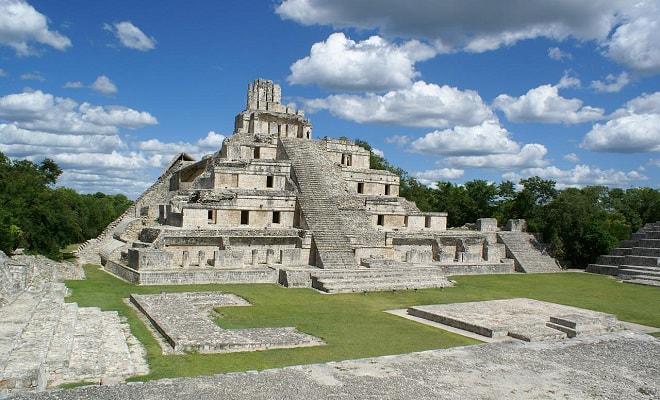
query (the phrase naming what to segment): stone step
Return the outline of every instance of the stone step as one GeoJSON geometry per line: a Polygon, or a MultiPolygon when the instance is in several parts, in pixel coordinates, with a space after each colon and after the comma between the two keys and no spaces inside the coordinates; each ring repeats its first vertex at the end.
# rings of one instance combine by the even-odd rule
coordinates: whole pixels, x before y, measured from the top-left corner
{"type": "Polygon", "coordinates": [[[647,269],[641,269],[634,266],[623,266],[619,268],[618,273],[619,276],[628,275],[634,275],[655,276],[660,277],[660,271],[649,270],[647,269]]]}
{"type": "Polygon", "coordinates": [[[447,279],[431,280],[421,281],[417,280],[405,281],[377,281],[363,280],[351,282],[334,283],[317,287],[319,290],[330,293],[341,293],[362,292],[379,291],[402,290],[407,290],[429,288],[448,287],[452,285],[447,279]]]}
{"type": "MultiPolygon", "coordinates": [[[[656,248],[660,248],[660,239],[641,239],[643,240],[635,241],[630,241],[633,243],[629,246],[624,246],[627,247],[635,247],[656,248]]],[[[622,242],[626,242],[628,241],[624,241],[622,242]]]]}
{"type": "Polygon", "coordinates": [[[616,248],[612,249],[611,254],[614,255],[619,256],[632,255],[633,248],[618,247],[620,248],[616,248]]]}
{"type": "Polygon", "coordinates": [[[71,356],[69,360],[68,370],[64,374],[64,380],[76,379],[81,380],[88,380],[97,379],[101,374],[103,367],[103,330],[103,323],[100,309],[93,307],[78,308],[77,323],[75,328],[71,356]]]}
{"type": "Polygon", "coordinates": [[[643,256],[652,257],[660,257],[660,248],[649,248],[639,247],[635,247],[630,249],[630,253],[625,255],[643,256]]]}
{"type": "Polygon", "coordinates": [[[40,381],[45,380],[45,365],[51,340],[59,322],[63,305],[63,296],[60,285],[52,283],[52,287],[47,287],[41,295],[38,305],[34,308],[27,324],[17,340],[16,344],[8,358],[0,380],[5,388],[36,388],[40,381]]]}
{"type": "Polygon", "coordinates": [[[51,341],[46,362],[49,374],[49,379],[54,379],[63,373],[64,369],[68,368],[69,359],[73,345],[73,336],[77,319],[78,311],[78,307],[76,303],[67,303],[63,305],[62,314],[57,328],[51,341]]]}
{"type": "Polygon", "coordinates": [[[135,368],[133,364],[130,352],[121,326],[121,322],[116,311],[104,311],[102,316],[103,328],[102,332],[103,338],[103,371],[102,378],[120,381],[122,377],[129,376],[135,373],[135,368]]]}
{"type": "Polygon", "coordinates": [[[626,283],[642,285],[651,286],[655,286],[660,287],[660,282],[652,280],[644,279],[639,278],[641,279],[635,279],[623,280],[622,282],[626,283]]]}
{"type": "Polygon", "coordinates": [[[624,257],[624,261],[622,264],[628,265],[641,266],[660,266],[660,258],[656,257],[640,256],[629,255],[624,257]]]}
{"type": "Polygon", "coordinates": [[[564,325],[551,322],[546,322],[546,326],[550,328],[555,329],[564,333],[565,333],[568,338],[573,338],[577,336],[577,331],[573,328],[564,325]]]}
{"type": "Polygon", "coordinates": [[[658,276],[654,276],[639,274],[641,275],[624,275],[620,277],[622,280],[641,279],[652,281],[656,281],[660,282],[660,277],[658,276]]]}
{"type": "Polygon", "coordinates": [[[598,259],[597,263],[603,265],[611,265],[615,266],[623,264],[625,256],[613,255],[601,255],[598,259]]]}
{"type": "Polygon", "coordinates": [[[586,272],[616,276],[618,273],[619,267],[617,266],[608,265],[594,264],[589,264],[586,269],[586,272]]]}
{"type": "Polygon", "coordinates": [[[412,269],[410,270],[398,269],[390,271],[382,269],[370,270],[369,271],[357,270],[328,271],[328,273],[322,272],[316,272],[312,273],[313,278],[320,280],[327,281],[355,280],[362,279],[382,279],[412,278],[423,279],[434,277],[444,277],[446,276],[441,269],[412,269]]]}
{"type": "Polygon", "coordinates": [[[631,238],[634,240],[647,239],[660,239],[660,230],[649,230],[642,233],[639,232],[637,233],[632,234],[631,238]]]}
{"type": "Polygon", "coordinates": [[[34,313],[34,309],[38,306],[40,298],[32,293],[26,291],[18,295],[12,303],[6,305],[0,309],[0,373],[4,370],[10,355],[17,344],[18,340],[30,321],[30,316],[34,313]]]}

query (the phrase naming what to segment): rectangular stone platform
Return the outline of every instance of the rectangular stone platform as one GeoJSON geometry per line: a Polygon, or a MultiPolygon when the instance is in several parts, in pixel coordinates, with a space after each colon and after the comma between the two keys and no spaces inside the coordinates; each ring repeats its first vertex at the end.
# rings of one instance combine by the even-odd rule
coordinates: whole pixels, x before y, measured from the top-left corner
{"type": "Polygon", "coordinates": [[[270,328],[224,329],[214,323],[211,314],[214,307],[231,306],[250,306],[248,302],[236,295],[216,292],[191,292],[187,293],[165,293],[150,295],[131,294],[130,300],[148,319],[174,351],[179,352],[193,351],[203,353],[237,352],[323,345],[323,341],[315,337],[300,332],[292,327],[270,328]]]}
{"type": "Polygon", "coordinates": [[[491,338],[507,336],[526,341],[571,338],[579,335],[603,333],[623,330],[623,327],[613,315],[564,305],[523,298],[437,305],[416,306],[408,308],[408,314],[417,317],[436,322],[491,338]]]}
{"type": "Polygon", "coordinates": [[[278,283],[278,270],[267,267],[252,268],[226,269],[203,268],[197,269],[157,270],[139,271],[110,260],[104,265],[104,269],[112,274],[132,283],[142,285],[185,284],[218,284],[251,283],[278,283]]]}

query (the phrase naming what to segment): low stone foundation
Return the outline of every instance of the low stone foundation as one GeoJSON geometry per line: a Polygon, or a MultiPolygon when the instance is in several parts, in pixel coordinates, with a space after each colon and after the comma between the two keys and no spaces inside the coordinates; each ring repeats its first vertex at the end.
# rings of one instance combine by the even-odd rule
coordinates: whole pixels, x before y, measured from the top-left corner
{"type": "Polygon", "coordinates": [[[267,267],[256,268],[250,269],[246,268],[238,269],[213,269],[209,268],[203,269],[159,270],[138,271],[120,264],[109,259],[104,266],[105,270],[131,283],[142,285],[198,284],[272,283],[274,284],[278,283],[278,270],[267,267]]]}
{"type": "Polygon", "coordinates": [[[570,338],[580,335],[590,335],[625,330],[614,315],[563,305],[523,298],[512,299],[409,307],[408,314],[417,317],[436,322],[491,338],[504,337],[509,337],[526,341],[570,338]]]}
{"type": "Polygon", "coordinates": [[[154,327],[176,352],[194,351],[204,353],[235,352],[324,345],[322,340],[300,332],[292,327],[272,328],[224,329],[213,322],[211,314],[214,307],[233,306],[250,306],[248,302],[236,295],[216,292],[189,292],[187,293],[164,293],[152,295],[131,295],[130,300],[149,320],[154,327]]]}

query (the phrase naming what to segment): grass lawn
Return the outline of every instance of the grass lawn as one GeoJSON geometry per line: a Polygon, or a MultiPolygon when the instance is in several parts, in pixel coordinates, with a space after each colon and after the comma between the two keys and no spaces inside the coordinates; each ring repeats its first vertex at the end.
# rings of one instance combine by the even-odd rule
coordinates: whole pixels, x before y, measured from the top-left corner
{"type": "Polygon", "coordinates": [[[529,275],[492,275],[452,277],[459,283],[452,288],[380,293],[325,295],[310,289],[289,289],[269,284],[229,285],[135,286],[115,278],[91,264],[85,267],[87,280],[66,282],[73,294],[66,301],[76,302],[81,306],[95,306],[105,310],[116,310],[128,318],[133,334],[145,345],[151,372],[148,376],[135,378],[141,380],[181,376],[191,376],[233,371],[255,370],[294,365],[401,353],[474,344],[478,341],[388,314],[384,310],[408,307],[412,305],[447,303],[519,297],[526,297],[612,313],[622,320],[660,327],[660,288],[622,284],[602,275],[575,273],[529,275]],[[224,354],[206,354],[162,355],[158,344],[135,314],[122,300],[132,293],[154,293],[215,290],[237,294],[252,303],[253,307],[226,307],[217,309],[224,316],[216,322],[226,328],[295,326],[301,331],[321,338],[326,342],[326,346],[224,354]]]}

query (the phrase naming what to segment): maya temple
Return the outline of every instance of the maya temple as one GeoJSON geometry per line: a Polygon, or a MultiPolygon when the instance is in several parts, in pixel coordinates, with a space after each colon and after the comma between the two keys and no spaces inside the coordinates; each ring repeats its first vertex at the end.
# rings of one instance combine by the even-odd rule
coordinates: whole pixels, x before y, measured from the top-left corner
{"type": "Polygon", "coordinates": [[[155,183],[119,218],[100,235],[82,246],[78,255],[90,262],[101,262],[105,270],[128,281],[139,284],[240,283],[279,283],[288,287],[312,287],[325,292],[388,290],[450,286],[448,275],[513,272],[543,272],[560,270],[557,264],[524,229],[524,220],[512,220],[500,231],[495,219],[479,219],[473,229],[447,229],[447,213],[421,212],[415,204],[399,196],[400,177],[388,171],[370,169],[370,152],[348,140],[314,139],[312,126],[303,111],[281,104],[281,87],[269,80],[259,79],[248,85],[246,108],[236,116],[234,132],[215,153],[196,160],[184,152],[175,157],[155,183]]]}

